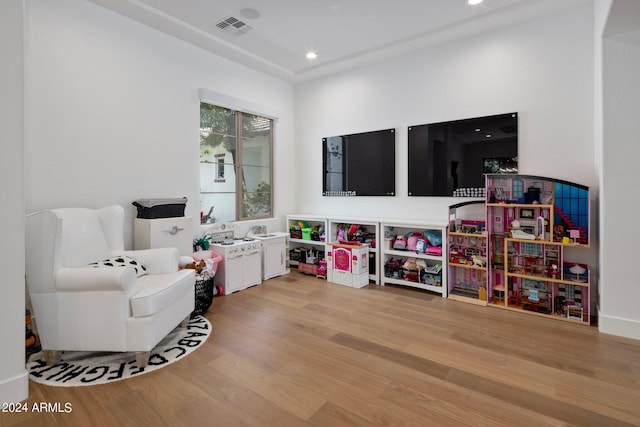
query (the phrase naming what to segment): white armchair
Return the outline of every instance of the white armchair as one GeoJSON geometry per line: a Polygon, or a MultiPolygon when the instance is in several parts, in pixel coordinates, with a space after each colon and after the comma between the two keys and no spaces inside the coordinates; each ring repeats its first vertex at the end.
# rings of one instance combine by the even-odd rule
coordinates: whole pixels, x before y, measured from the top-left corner
{"type": "Polygon", "coordinates": [[[150,350],[181,322],[185,326],[194,307],[194,270],[178,270],[179,252],[174,248],[163,248],[132,251],[124,251],[124,210],[120,205],[100,209],[70,208],[48,210],[26,215],[26,282],[43,350],[49,364],[57,363],[62,351],[89,351],[136,352],[136,364],[141,368],[147,364],[150,350]],[[119,257],[124,261],[133,260],[145,268],[130,266],[117,266],[118,262],[100,263],[105,260],[119,257]]]}

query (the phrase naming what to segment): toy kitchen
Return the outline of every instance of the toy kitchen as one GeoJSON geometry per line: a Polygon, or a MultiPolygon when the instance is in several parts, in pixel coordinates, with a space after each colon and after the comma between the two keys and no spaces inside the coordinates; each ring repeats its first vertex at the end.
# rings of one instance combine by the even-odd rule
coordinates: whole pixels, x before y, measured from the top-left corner
{"type": "Polygon", "coordinates": [[[205,233],[211,235],[211,242],[210,249],[220,254],[223,258],[214,277],[214,284],[222,286],[225,295],[262,283],[262,265],[261,254],[262,244],[260,240],[251,237],[237,238],[234,234],[234,224],[230,222],[219,222],[206,227],[205,233]]]}
{"type": "Polygon", "coordinates": [[[214,277],[214,284],[221,286],[225,295],[240,291],[259,284],[264,280],[284,274],[288,272],[286,260],[286,233],[275,232],[270,234],[264,226],[253,227],[245,237],[236,237],[234,222],[221,222],[208,225],[203,231],[211,236],[210,249],[220,254],[223,259],[218,268],[214,277]]]}

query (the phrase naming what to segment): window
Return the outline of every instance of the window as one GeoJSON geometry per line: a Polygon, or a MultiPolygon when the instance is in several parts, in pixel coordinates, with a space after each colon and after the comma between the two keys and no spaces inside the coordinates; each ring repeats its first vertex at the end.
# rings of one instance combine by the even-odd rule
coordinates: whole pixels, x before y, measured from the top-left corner
{"type": "Polygon", "coordinates": [[[200,103],[200,172],[201,222],[206,223],[264,218],[272,216],[272,163],[273,119],[230,109],[205,102],[200,103]]]}
{"type": "Polygon", "coordinates": [[[512,182],[513,199],[519,199],[523,197],[524,195],[523,181],[520,179],[513,179],[512,182]]]}
{"type": "Polygon", "coordinates": [[[224,174],[225,170],[225,163],[224,165],[225,155],[223,154],[218,154],[214,157],[216,157],[216,182],[225,182],[225,178],[224,174]]]}
{"type": "Polygon", "coordinates": [[[565,230],[576,229],[580,231],[580,237],[578,241],[583,244],[588,244],[589,216],[589,192],[588,188],[577,184],[573,184],[565,182],[555,182],[554,187],[555,208],[554,224],[563,226],[565,230]]]}

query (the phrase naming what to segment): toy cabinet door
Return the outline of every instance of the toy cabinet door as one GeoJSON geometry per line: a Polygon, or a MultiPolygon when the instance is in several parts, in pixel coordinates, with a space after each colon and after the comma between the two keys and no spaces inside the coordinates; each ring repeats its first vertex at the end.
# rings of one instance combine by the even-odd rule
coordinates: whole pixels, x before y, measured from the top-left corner
{"type": "Polygon", "coordinates": [[[351,255],[350,250],[346,248],[334,247],[333,252],[334,269],[346,272],[351,272],[351,255]]]}

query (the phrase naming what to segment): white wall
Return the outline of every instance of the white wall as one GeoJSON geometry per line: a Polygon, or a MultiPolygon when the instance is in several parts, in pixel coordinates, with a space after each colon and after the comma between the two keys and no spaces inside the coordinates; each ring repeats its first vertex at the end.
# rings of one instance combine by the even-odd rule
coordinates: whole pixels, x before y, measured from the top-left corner
{"type": "Polygon", "coordinates": [[[471,38],[451,42],[390,61],[300,85],[296,89],[296,148],[297,206],[299,213],[354,216],[359,215],[405,219],[445,219],[451,198],[407,197],[407,126],[510,112],[519,111],[519,153],[521,173],[559,178],[590,186],[596,194],[598,182],[595,170],[593,124],[593,7],[585,6],[564,13],[471,38]],[[397,128],[396,151],[396,197],[322,197],[321,139],[328,136],[382,129],[397,128]]]}
{"type": "Polygon", "coordinates": [[[75,0],[31,0],[27,6],[28,34],[26,40],[26,101],[25,184],[26,212],[64,206],[98,207],[114,203],[123,205],[127,213],[127,247],[132,245],[132,220],[136,211],[130,202],[140,198],[171,197],[188,197],[187,212],[194,220],[194,230],[199,230],[199,107],[198,88],[205,88],[267,107],[279,117],[275,130],[275,215],[279,217],[292,210],[293,171],[285,166],[293,146],[293,89],[292,85],[221,58],[88,2],[75,0]]]}
{"type": "MultiPolygon", "coordinates": [[[[596,168],[599,181],[599,187],[603,190],[602,175],[603,137],[603,112],[602,103],[603,99],[602,86],[602,67],[603,63],[602,52],[602,36],[607,20],[610,7],[613,0],[601,0],[594,3],[594,153],[596,160],[596,168]]],[[[601,196],[594,216],[597,218],[598,230],[598,260],[602,260],[602,235],[603,229],[602,225],[603,197],[601,196]]],[[[600,317],[600,298],[602,283],[600,280],[594,294],[594,299],[598,313],[600,317]]],[[[601,279],[604,275],[604,269],[600,262],[599,267],[599,276],[601,279]]],[[[599,321],[599,328],[603,324],[599,321]]]]}
{"type": "Polygon", "coordinates": [[[24,325],[25,290],[24,277],[24,203],[22,179],[23,175],[23,48],[22,44],[23,24],[23,0],[9,0],[0,3],[0,85],[0,167],[0,198],[2,205],[0,212],[0,268],[2,275],[0,287],[0,402],[18,402],[28,397],[28,379],[25,368],[24,325]]]}
{"type": "Polygon", "coordinates": [[[637,2],[613,0],[605,31],[608,35],[602,41],[602,144],[601,165],[602,175],[601,218],[601,267],[599,329],[604,332],[640,339],[640,311],[638,305],[640,290],[634,272],[634,266],[637,261],[636,247],[640,237],[640,231],[632,225],[633,212],[640,210],[638,161],[640,157],[640,123],[638,119],[640,112],[640,23],[636,19],[635,27],[624,25],[630,16],[640,17],[640,6],[637,2]]]}

